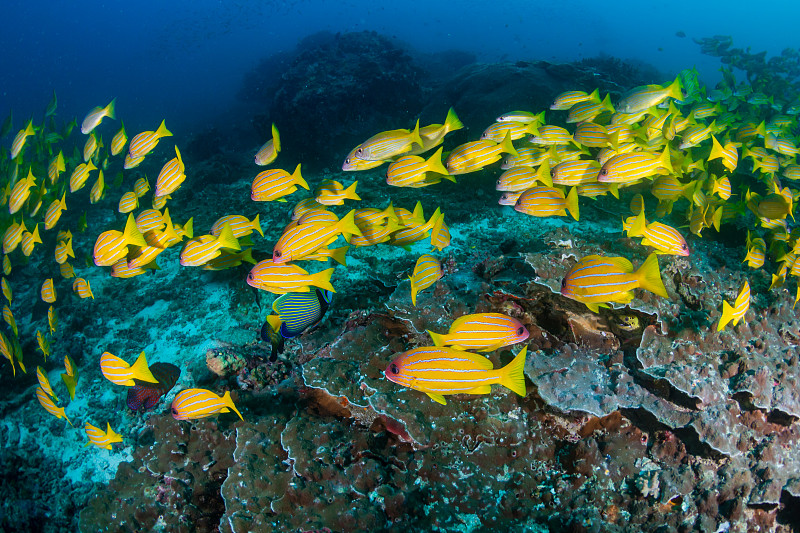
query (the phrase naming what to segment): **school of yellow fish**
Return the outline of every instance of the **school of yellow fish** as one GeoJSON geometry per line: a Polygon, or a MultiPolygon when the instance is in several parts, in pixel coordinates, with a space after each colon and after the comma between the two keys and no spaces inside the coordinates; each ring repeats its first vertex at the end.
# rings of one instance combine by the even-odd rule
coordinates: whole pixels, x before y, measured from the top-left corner
{"type": "MultiPolygon", "coordinates": [[[[623,220],[621,230],[654,251],[637,270],[626,257],[585,256],[562,279],[561,292],[596,313],[601,306],[630,303],[638,287],[668,299],[659,271],[658,254],[691,255],[682,231],[655,219],[683,209],[688,231],[699,237],[706,228],[751,219],[754,226],[747,234],[745,261],[750,269],[762,268],[769,255],[777,266],[771,288],[784,284],[789,276],[800,276],[800,233],[789,224],[799,193],[782,182],[800,179],[799,149],[792,133],[800,106],[754,94],[747,84],[707,89],[680,75],[671,84],[636,87],[614,104],[598,92],[570,91],[557,95],[548,112],[514,111],[501,115],[477,139],[444,151],[445,136],[464,127],[452,108],[443,123],[381,132],[360,143],[344,158],[343,171],[368,171],[386,164],[386,184],[397,187],[423,188],[500,163],[496,184],[500,203],[532,217],[569,216],[579,221],[579,203],[608,193],[619,199],[629,187],[631,216],[623,220]]],[[[259,216],[227,215],[216,221],[206,234],[194,236],[193,220],[174,222],[167,204],[188,177],[179,148],[174,146],[175,157],[165,162],[153,186],[142,176],[119,198],[118,212],[128,215],[124,227],[110,228],[95,237],[93,265],[108,269],[112,277],[130,278],[158,268],[157,259],[164,250],[183,243],[179,264],[217,271],[251,263],[247,284],[275,294],[310,291],[314,287],[334,292],[333,267],[313,273],[296,264],[300,261],[334,262],[346,266],[346,254],[353,248],[383,244],[406,247],[430,237],[431,250],[441,251],[451,243],[441,207],[426,218],[419,202],[411,210],[391,204],[349,210],[341,219],[328,208],[359,200],[357,180],[347,185],[329,178],[318,183],[312,196],[296,203],[270,258],[257,262],[253,256],[253,232],[263,236],[259,216]],[[341,235],[346,245],[331,248],[341,235]]],[[[53,253],[62,278],[72,280],[72,289],[80,299],[94,299],[90,284],[73,272],[73,232],[58,224],[72,197],[92,181],[88,200],[94,205],[108,193],[104,173],[120,158],[112,189],[123,186],[126,170],[137,167],[171,133],[164,123],[129,139],[123,123],[106,145],[99,130],[116,117],[115,102],[90,110],[80,127],[86,142],[66,156],[64,143],[78,122],[55,127],[55,94],[41,126],[29,120],[0,159],[3,209],[3,317],[12,334],[0,333],[0,350],[13,367],[26,371],[16,323],[10,306],[13,298],[9,275],[42,245],[42,232],[56,231],[53,253]]],[[[300,189],[311,190],[298,163],[292,172],[272,167],[256,173],[250,190],[253,202],[283,202],[300,189]]],[[[241,417],[230,396],[199,389],[181,391],[171,405],[174,418],[182,420],[233,411],[241,417]]],[[[155,382],[143,352],[133,365],[105,351],[99,362],[103,375],[115,385],[132,387],[136,381],[155,382]]],[[[49,277],[41,282],[40,298],[49,305],[46,330],[36,330],[37,343],[45,363],[52,350],[50,341],[57,328],[57,281],[49,277]]],[[[427,253],[420,256],[410,276],[411,301],[445,275],[440,259],[427,253]]],[[[42,366],[37,364],[37,399],[46,411],[69,422],[42,366]]],[[[724,301],[718,331],[743,319],[750,305],[750,287],[746,281],[732,305],[724,301]]],[[[282,149],[278,129],[272,125],[272,137],[255,153],[255,165],[270,167],[282,149]]],[[[108,425],[105,431],[86,422],[88,442],[107,449],[123,438],[108,425]]],[[[74,363],[65,356],[62,379],[73,400],[79,376],[74,363]]],[[[468,338],[480,332],[469,327],[458,333],[468,338]]],[[[85,211],[75,231],[86,230],[85,211]]],[[[433,333],[437,346],[445,336],[433,333]]],[[[10,115],[2,129],[10,130],[10,115]]]]}

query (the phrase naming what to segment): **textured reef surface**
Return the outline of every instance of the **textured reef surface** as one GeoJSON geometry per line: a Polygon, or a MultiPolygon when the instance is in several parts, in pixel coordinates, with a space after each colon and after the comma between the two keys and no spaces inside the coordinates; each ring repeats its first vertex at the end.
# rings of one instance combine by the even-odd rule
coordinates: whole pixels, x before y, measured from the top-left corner
{"type": "MultiPolygon", "coordinates": [[[[787,288],[771,289],[770,272],[742,266],[744,224],[734,222],[690,238],[691,258],[663,255],[658,260],[669,299],[641,291],[629,305],[592,312],[585,305],[561,295],[561,280],[580,258],[593,254],[623,256],[640,265],[649,253],[622,233],[620,219],[631,215],[626,203],[607,196],[582,200],[580,219],[527,217],[497,203],[495,167],[423,189],[389,189],[383,168],[354,174],[337,170],[353,144],[390,124],[407,124],[417,109],[439,121],[452,104],[465,124],[477,128],[493,121],[499,110],[544,109],[562,90],[599,88],[617,98],[627,87],[660,80],[656,74],[607,57],[565,66],[542,62],[487,65],[470,63],[445,80],[424,72],[446,60],[471,62],[462,56],[414,59],[387,39],[372,33],[307,39],[295,53],[267,60],[243,85],[243,96],[266,106],[256,125],[265,135],[272,121],[280,122],[286,147],[279,164],[313,158],[307,181],[359,179],[358,193],[364,206],[412,208],[418,199],[428,215],[441,205],[453,239],[441,256],[445,276],[411,302],[409,277],[418,256],[431,250],[427,239],[406,250],[384,244],[349,250],[346,267],[336,266],[334,301],[321,324],[288,343],[275,363],[259,334],[272,297],[243,283],[251,264],[217,272],[180,267],[177,249],[166,250],[159,259],[160,270],[129,279],[112,278],[89,263],[95,235],[121,218],[112,204],[91,207],[86,234],[75,234],[76,273],[92,283],[93,301],[63,293],[48,374],[57,394],[68,396],[60,378],[60,360],[68,354],[81,371],[76,396],[65,409],[72,422],[109,422],[124,438],[111,450],[85,446],[85,435],[44,411],[34,399],[35,371],[8,380],[0,402],[0,529],[7,531],[390,531],[630,532],[634,531],[787,532],[800,528],[800,318],[787,288]],[[444,405],[387,380],[383,372],[395,353],[432,343],[426,330],[445,331],[458,316],[493,311],[515,317],[529,330],[525,397],[498,386],[488,396],[456,395],[444,405]],[[127,409],[124,390],[110,387],[96,361],[106,349],[130,357],[144,350],[150,362],[170,362],[182,369],[177,385],[152,411],[140,415],[127,409]],[[191,421],[175,421],[168,408],[177,391],[191,386],[230,392],[241,414],[191,421]],[[738,325],[716,332],[721,300],[732,301],[745,278],[753,286],[750,310],[738,325]],[[364,69],[344,69],[356,56],[370,58],[364,69]],[[352,90],[370,79],[369,100],[352,90]],[[299,145],[310,130],[315,143],[299,145]]],[[[253,146],[220,148],[211,129],[186,142],[187,182],[169,205],[172,216],[206,229],[223,213],[260,214],[265,238],[255,237],[254,256],[268,257],[287,220],[288,204],[255,204],[250,201],[253,146]]],[[[24,352],[33,354],[45,307],[39,299],[42,271],[52,268],[50,254],[13,273],[14,301],[39,302],[17,318],[24,352]]],[[[512,360],[512,349],[487,354],[496,369],[512,360]]],[[[81,209],[64,212],[64,224],[76,224],[81,209]]],[[[626,189],[625,200],[648,189],[649,184],[626,189]]],[[[474,131],[453,134],[458,142],[478,137],[474,131]]],[[[145,163],[134,175],[159,171],[145,163]]]]}

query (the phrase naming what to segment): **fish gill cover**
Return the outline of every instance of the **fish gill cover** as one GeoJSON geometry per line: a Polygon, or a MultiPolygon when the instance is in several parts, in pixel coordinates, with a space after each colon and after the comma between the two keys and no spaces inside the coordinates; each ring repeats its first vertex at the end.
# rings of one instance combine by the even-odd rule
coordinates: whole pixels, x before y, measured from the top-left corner
{"type": "Polygon", "coordinates": [[[604,55],[578,61],[477,62],[470,53],[423,54],[376,32],[320,33],[263,62],[245,78],[238,96],[259,108],[251,117],[259,141],[211,125],[190,135],[172,132],[170,112],[135,130],[122,98],[99,102],[78,118],[62,112],[57,94],[31,121],[10,113],[2,128],[3,320],[0,349],[5,359],[0,458],[3,530],[38,531],[508,531],[790,531],[800,523],[800,440],[798,235],[795,224],[798,93],[796,50],[774,57],[734,48],[729,36],[696,39],[704,53],[723,59],[722,81],[711,86],[691,67],[665,76],[645,65],[604,55]]]}

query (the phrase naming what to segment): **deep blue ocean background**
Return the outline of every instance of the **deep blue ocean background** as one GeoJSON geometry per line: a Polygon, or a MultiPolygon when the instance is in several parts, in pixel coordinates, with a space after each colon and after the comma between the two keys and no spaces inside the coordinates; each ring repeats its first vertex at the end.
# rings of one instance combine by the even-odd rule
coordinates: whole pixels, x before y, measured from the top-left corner
{"type": "Polygon", "coordinates": [[[82,118],[89,109],[117,97],[118,109],[130,131],[150,129],[168,115],[170,128],[177,135],[186,134],[231,112],[244,74],[266,56],[293,49],[299,39],[319,31],[342,32],[372,30],[394,37],[422,53],[454,49],[476,53],[478,61],[533,59],[569,61],[602,54],[647,62],[668,75],[696,65],[705,84],[717,82],[718,59],[701,55],[692,39],[720,34],[732,35],[735,45],[777,55],[786,46],[796,46],[795,31],[800,9],[794,1],[772,2],[761,8],[750,2],[700,2],[689,4],[665,4],[659,13],[641,2],[562,2],[540,3],[524,1],[488,2],[479,1],[445,2],[196,1],[76,2],[35,0],[4,3],[0,42],[2,74],[0,117],[14,109],[15,128],[32,115],[39,121],[54,89],[59,97],[59,116],[82,118]]]}

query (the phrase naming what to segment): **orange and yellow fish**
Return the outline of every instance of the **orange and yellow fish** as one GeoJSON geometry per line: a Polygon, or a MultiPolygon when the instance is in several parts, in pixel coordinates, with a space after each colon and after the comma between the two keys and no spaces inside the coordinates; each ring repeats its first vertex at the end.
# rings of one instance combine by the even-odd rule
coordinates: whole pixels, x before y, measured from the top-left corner
{"type": "Polygon", "coordinates": [[[290,195],[296,191],[298,185],[309,191],[309,186],[303,178],[301,174],[301,166],[299,163],[292,175],[281,169],[272,169],[261,172],[255,177],[251,187],[251,199],[254,201],[278,201],[285,202],[284,196],[290,195]]]}
{"type": "Polygon", "coordinates": [[[108,352],[104,352],[101,356],[100,361],[101,372],[108,380],[117,385],[131,387],[136,386],[135,379],[151,383],[158,383],[158,381],[152,374],[149,368],[144,351],[141,353],[133,365],[130,365],[120,358],[108,352]]]}
{"type": "Polygon", "coordinates": [[[266,166],[273,162],[276,158],[281,149],[280,139],[278,130],[274,122],[272,125],[272,138],[265,143],[258,151],[255,156],[255,164],[259,166],[266,166]]]}
{"type": "Polygon", "coordinates": [[[524,397],[526,392],[523,370],[528,347],[523,348],[507,366],[494,370],[491,361],[484,356],[444,347],[420,347],[398,354],[383,372],[387,379],[402,386],[423,392],[436,402],[446,405],[445,395],[460,394],[490,394],[492,384],[499,384],[524,397]]]}
{"type": "Polygon", "coordinates": [[[599,312],[599,306],[608,303],[618,303],[627,304],[634,298],[633,289],[640,288],[665,298],[669,298],[661,278],[656,254],[650,254],[640,268],[634,272],[632,263],[623,257],[605,257],[597,255],[586,256],[575,264],[562,280],[561,291],[562,295],[583,303],[594,313],[599,312]]]}
{"type": "Polygon", "coordinates": [[[427,330],[436,346],[449,346],[458,350],[475,350],[487,352],[524,341],[529,337],[529,332],[517,319],[501,313],[490,313],[466,314],[453,322],[447,334],[440,334],[427,330]]]}
{"type": "Polygon", "coordinates": [[[177,394],[174,399],[171,406],[171,413],[176,420],[183,420],[198,419],[216,415],[220,413],[235,412],[243,421],[243,417],[234,404],[229,390],[221,397],[210,391],[203,389],[186,389],[177,394]]]}
{"type": "Polygon", "coordinates": [[[416,297],[418,293],[434,284],[444,275],[441,263],[433,256],[425,254],[418,258],[412,274],[409,278],[411,285],[411,294],[412,304],[416,306],[416,297]]]}
{"type": "Polygon", "coordinates": [[[256,264],[248,274],[247,283],[252,287],[277,294],[283,294],[291,292],[309,292],[311,287],[318,287],[325,290],[335,291],[329,280],[335,270],[332,268],[310,275],[306,270],[290,263],[275,263],[271,260],[265,260],[256,264]]]}
{"type": "Polygon", "coordinates": [[[50,396],[40,387],[36,387],[36,397],[43,408],[49,413],[57,418],[63,418],[72,426],[71,422],[65,413],[65,409],[62,407],[57,407],[50,396]]]}
{"type": "Polygon", "coordinates": [[[744,317],[749,308],[750,302],[750,288],[749,283],[745,281],[732,307],[727,301],[723,301],[723,308],[722,315],[717,326],[717,332],[722,331],[729,322],[733,322],[734,327],[744,317]]]}
{"type": "Polygon", "coordinates": [[[89,441],[83,446],[88,446],[92,444],[98,447],[111,450],[114,443],[121,443],[123,439],[121,435],[117,433],[111,428],[110,423],[107,423],[107,430],[104,431],[99,428],[92,425],[87,422],[85,425],[85,431],[89,441]]]}

